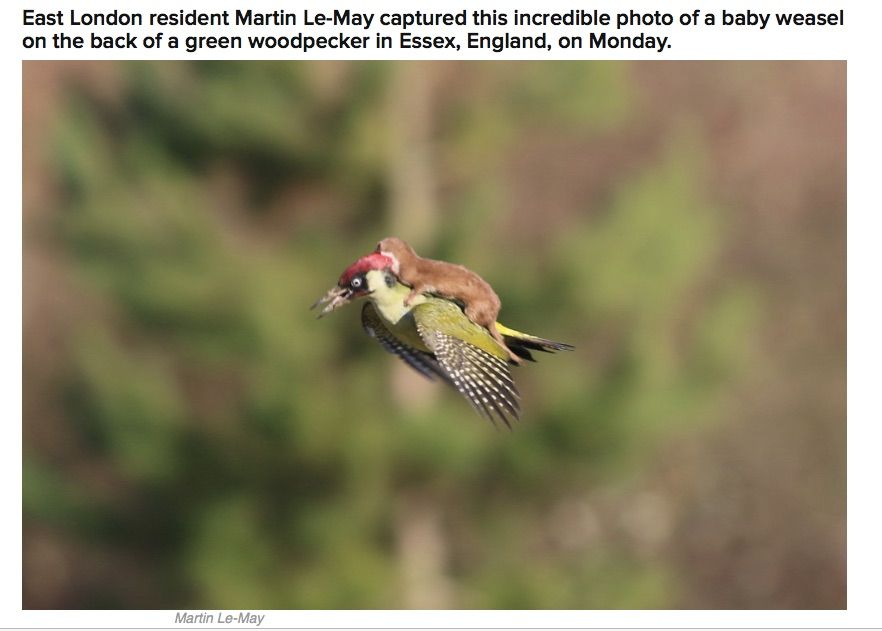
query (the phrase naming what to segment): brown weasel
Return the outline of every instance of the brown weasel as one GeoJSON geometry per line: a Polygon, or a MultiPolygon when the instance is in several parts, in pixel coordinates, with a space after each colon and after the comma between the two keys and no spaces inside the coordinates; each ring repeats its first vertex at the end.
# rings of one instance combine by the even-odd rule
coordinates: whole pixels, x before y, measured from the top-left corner
{"type": "Polygon", "coordinates": [[[496,327],[496,320],[502,303],[490,285],[476,273],[460,265],[421,257],[404,241],[395,237],[388,237],[378,243],[376,250],[392,260],[392,272],[405,284],[413,288],[405,300],[406,306],[421,293],[431,293],[450,299],[461,301],[464,305],[464,312],[471,321],[487,329],[495,340],[507,351],[512,362],[520,365],[523,360],[510,350],[496,327]]]}

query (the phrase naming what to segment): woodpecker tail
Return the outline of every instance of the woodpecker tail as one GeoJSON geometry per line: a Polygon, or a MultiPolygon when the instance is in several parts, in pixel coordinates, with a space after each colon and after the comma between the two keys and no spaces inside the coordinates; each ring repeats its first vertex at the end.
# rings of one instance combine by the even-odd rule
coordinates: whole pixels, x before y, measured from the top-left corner
{"type": "Polygon", "coordinates": [[[503,337],[507,346],[513,353],[522,358],[531,361],[535,361],[530,350],[552,353],[556,351],[573,350],[574,346],[564,343],[554,341],[520,332],[509,328],[497,322],[496,327],[503,337]]]}

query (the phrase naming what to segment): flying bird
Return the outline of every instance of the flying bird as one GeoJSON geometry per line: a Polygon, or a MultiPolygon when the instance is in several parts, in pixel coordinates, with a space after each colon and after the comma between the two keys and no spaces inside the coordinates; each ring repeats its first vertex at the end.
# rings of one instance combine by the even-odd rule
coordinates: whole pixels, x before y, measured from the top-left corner
{"type": "Polygon", "coordinates": [[[512,420],[520,419],[520,396],[510,373],[510,351],[522,359],[534,361],[531,351],[551,352],[574,349],[571,345],[549,340],[517,331],[496,322],[495,326],[504,341],[504,345],[497,341],[487,328],[472,321],[465,313],[461,303],[429,293],[412,294],[412,288],[402,283],[393,272],[393,261],[381,252],[375,252],[357,260],[344,271],[337,284],[311,307],[323,306],[320,317],[358,298],[367,297],[361,316],[363,329],[389,352],[396,355],[422,375],[432,380],[439,379],[453,387],[464,396],[479,414],[493,422],[497,418],[510,428],[512,420]]]}

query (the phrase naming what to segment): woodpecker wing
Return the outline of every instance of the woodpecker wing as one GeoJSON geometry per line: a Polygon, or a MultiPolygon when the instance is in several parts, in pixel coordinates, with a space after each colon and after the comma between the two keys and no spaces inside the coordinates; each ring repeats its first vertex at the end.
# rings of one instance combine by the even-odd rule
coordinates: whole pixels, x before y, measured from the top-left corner
{"type": "Polygon", "coordinates": [[[449,377],[455,387],[481,415],[493,421],[494,414],[510,428],[512,419],[517,420],[520,416],[519,394],[510,374],[506,354],[485,329],[469,321],[454,303],[439,299],[433,299],[414,308],[414,317],[419,334],[449,377]]]}
{"type": "Polygon", "coordinates": [[[412,368],[430,380],[434,380],[439,377],[446,382],[454,385],[447,372],[440,366],[438,361],[432,354],[414,348],[400,340],[391,333],[381,318],[376,312],[374,305],[367,301],[362,308],[362,325],[366,333],[377,340],[386,351],[399,357],[412,368]]]}

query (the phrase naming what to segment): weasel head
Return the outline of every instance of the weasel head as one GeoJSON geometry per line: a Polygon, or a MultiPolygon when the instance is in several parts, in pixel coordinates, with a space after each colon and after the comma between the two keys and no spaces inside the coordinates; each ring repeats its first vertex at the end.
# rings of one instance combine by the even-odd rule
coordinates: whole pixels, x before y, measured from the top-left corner
{"type": "Polygon", "coordinates": [[[380,253],[392,260],[392,271],[395,275],[399,275],[402,262],[407,265],[417,257],[415,251],[402,239],[395,237],[387,237],[379,242],[375,251],[376,253],[380,253]]]}

